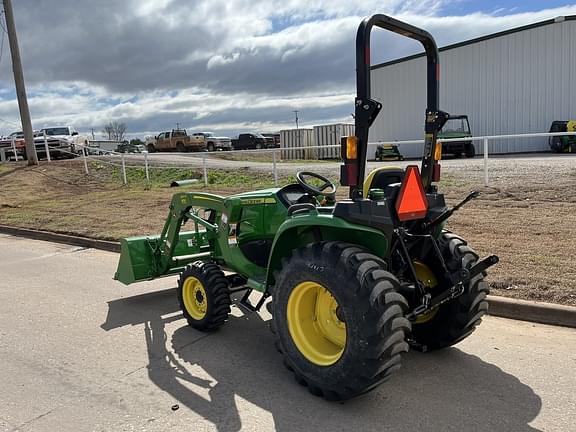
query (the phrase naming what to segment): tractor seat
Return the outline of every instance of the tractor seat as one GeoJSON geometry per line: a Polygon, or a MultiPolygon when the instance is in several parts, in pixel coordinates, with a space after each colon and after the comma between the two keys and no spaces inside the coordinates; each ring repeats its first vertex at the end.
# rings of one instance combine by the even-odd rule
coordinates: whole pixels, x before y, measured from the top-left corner
{"type": "Polygon", "coordinates": [[[405,172],[401,167],[381,167],[372,171],[368,176],[364,182],[363,189],[363,195],[367,197],[370,189],[381,189],[385,191],[386,195],[387,187],[395,184],[402,183],[405,172]]]}

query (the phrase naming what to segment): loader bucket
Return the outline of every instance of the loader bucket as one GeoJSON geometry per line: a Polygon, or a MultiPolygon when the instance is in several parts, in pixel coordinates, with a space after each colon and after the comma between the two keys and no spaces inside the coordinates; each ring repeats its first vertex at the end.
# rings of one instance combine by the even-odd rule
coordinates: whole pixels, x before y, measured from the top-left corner
{"type": "Polygon", "coordinates": [[[139,281],[151,278],[154,265],[153,249],[157,236],[152,238],[147,235],[142,237],[134,237],[121,239],[121,254],[116,273],[114,279],[115,279],[127,285],[139,281]]]}
{"type": "Polygon", "coordinates": [[[209,255],[208,232],[187,231],[179,233],[173,257],[169,258],[164,258],[159,254],[154,253],[160,238],[160,235],[133,237],[121,239],[121,254],[117,270],[113,278],[127,285],[132,283],[151,279],[180,272],[188,263],[204,258],[209,255]]]}

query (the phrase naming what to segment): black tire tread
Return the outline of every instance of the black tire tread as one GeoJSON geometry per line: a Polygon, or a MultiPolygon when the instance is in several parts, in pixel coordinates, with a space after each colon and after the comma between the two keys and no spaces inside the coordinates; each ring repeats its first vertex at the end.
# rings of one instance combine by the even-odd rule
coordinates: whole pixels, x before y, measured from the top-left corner
{"type": "MultiPolygon", "coordinates": [[[[466,286],[466,291],[460,296],[440,307],[437,316],[429,322],[413,326],[412,338],[419,344],[426,347],[427,351],[445,348],[453,345],[461,341],[470,335],[480,323],[482,318],[488,310],[488,303],[486,298],[489,293],[489,286],[484,280],[484,273],[473,278],[466,286]]],[[[444,252],[447,267],[453,271],[465,268],[469,268],[477,262],[479,257],[473,249],[468,246],[466,241],[460,237],[449,232],[444,232],[439,241],[440,249],[444,252]]]]}
{"type": "Polygon", "coordinates": [[[220,327],[227,321],[230,310],[231,301],[230,294],[229,283],[218,265],[211,262],[196,261],[195,263],[189,264],[181,274],[178,283],[178,298],[181,309],[189,325],[194,328],[203,331],[212,331],[220,327]],[[193,276],[200,280],[204,286],[208,300],[208,307],[206,317],[200,321],[193,319],[186,311],[183,300],[182,291],[183,283],[187,276],[193,276]]]}
{"type": "MultiPolygon", "coordinates": [[[[404,316],[409,304],[399,292],[399,282],[393,275],[383,269],[384,263],[381,259],[354,245],[342,242],[334,241],[316,243],[294,250],[291,256],[282,261],[282,270],[275,273],[276,281],[282,281],[282,273],[292,273],[291,268],[294,262],[301,259],[312,262],[326,256],[338,271],[346,271],[349,277],[357,280],[356,303],[353,307],[361,308],[366,315],[364,332],[366,336],[366,348],[362,354],[355,354],[354,364],[337,385],[309,377],[302,373],[298,363],[305,360],[299,356],[290,356],[281,338],[278,326],[284,324],[273,320],[271,326],[275,339],[275,344],[283,356],[283,361],[288,370],[293,372],[295,380],[306,387],[314,395],[330,400],[346,400],[362,394],[374,388],[387,379],[396,370],[400,367],[400,354],[409,351],[405,336],[410,332],[411,324],[404,316]]],[[[286,289],[277,285],[274,289],[286,289]]],[[[273,291],[273,302],[277,293],[273,291]]],[[[344,352],[349,356],[353,354],[344,352]]]]}

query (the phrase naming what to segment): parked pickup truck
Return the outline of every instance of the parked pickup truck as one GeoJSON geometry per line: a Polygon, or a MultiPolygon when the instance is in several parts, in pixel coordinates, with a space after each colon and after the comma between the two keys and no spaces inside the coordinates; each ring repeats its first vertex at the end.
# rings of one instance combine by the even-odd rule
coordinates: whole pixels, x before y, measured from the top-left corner
{"type": "Polygon", "coordinates": [[[45,142],[45,135],[49,148],[50,156],[57,158],[59,157],[68,158],[74,157],[81,153],[83,146],[88,146],[88,137],[79,134],[72,126],[58,126],[52,127],[41,128],[34,140],[37,154],[39,158],[46,157],[45,142]]]}
{"type": "Polygon", "coordinates": [[[278,133],[263,133],[262,135],[267,138],[270,142],[270,146],[269,144],[268,147],[279,148],[280,146],[280,134],[278,133]]]}
{"type": "Polygon", "coordinates": [[[269,147],[273,147],[273,139],[267,138],[260,134],[256,133],[245,133],[239,135],[237,139],[232,139],[232,146],[234,150],[249,149],[260,149],[269,147]]]}
{"type": "Polygon", "coordinates": [[[154,137],[146,137],[146,148],[150,154],[159,151],[175,151],[179,152],[198,151],[206,151],[206,142],[196,139],[194,139],[188,135],[185,129],[173,129],[173,130],[161,133],[154,137]]]}
{"type": "Polygon", "coordinates": [[[21,158],[24,159],[26,155],[24,135],[22,131],[21,131],[11,133],[8,137],[4,137],[0,139],[0,149],[3,149],[5,159],[14,159],[16,160],[21,158]],[[14,147],[16,151],[16,154],[14,154],[14,147]],[[12,145],[12,141],[14,141],[14,146],[12,145]]]}
{"type": "Polygon", "coordinates": [[[207,150],[211,152],[218,150],[232,150],[231,138],[227,137],[220,136],[216,136],[211,132],[199,132],[192,134],[192,139],[205,142],[207,150]]]}
{"type": "Polygon", "coordinates": [[[134,144],[130,142],[126,141],[125,141],[119,144],[118,144],[118,145],[115,151],[119,153],[132,153],[130,154],[138,153],[142,153],[146,150],[144,145],[140,144],[134,144]]]}

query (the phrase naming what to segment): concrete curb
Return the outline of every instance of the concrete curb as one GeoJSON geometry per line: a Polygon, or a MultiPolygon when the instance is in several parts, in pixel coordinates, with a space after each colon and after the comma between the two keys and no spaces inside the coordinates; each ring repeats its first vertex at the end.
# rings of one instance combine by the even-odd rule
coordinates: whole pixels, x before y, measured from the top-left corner
{"type": "Polygon", "coordinates": [[[567,327],[576,328],[576,307],[548,303],[522,300],[496,296],[488,296],[489,307],[488,314],[494,316],[539,323],[567,327]]]}
{"type": "Polygon", "coordinates": [[[120,252],[120,243],[111,241],[101,240],[65,234],[56,233],[26,228],[13,227],[4,225],[0,225],[0,233],[5,234],[33,239],[53,242],[98,249],[114,252],[120,252]]]}
{"type": "MultiPolygon", "coordinates": [[[[567,306],[540,302],[520,300],[497,296],[488,296],[489,308],[489,315],[512,319],[566,327],[576,328],[576,307],[567,306]]],[[[40,240],[92,248],[115,252],[120,252],[120,242],[100,240],[83,237],[24,228],[19,228],[0,225],[0,233],[40,240]]]]}

